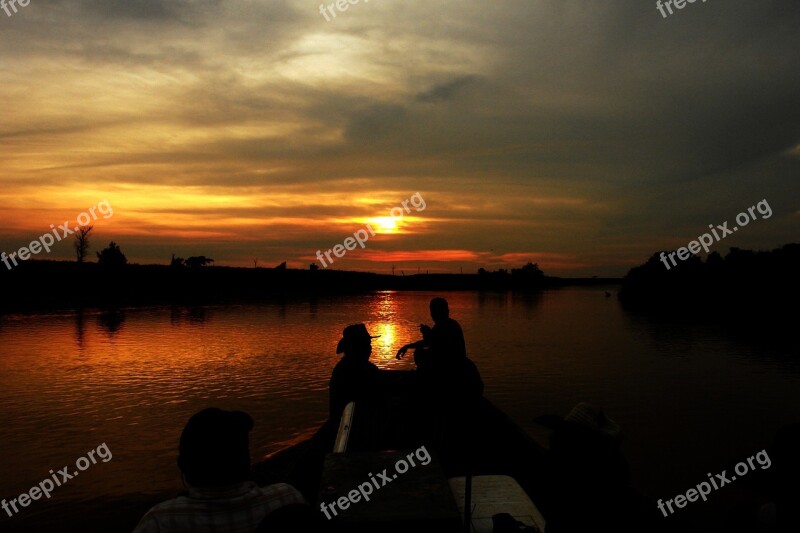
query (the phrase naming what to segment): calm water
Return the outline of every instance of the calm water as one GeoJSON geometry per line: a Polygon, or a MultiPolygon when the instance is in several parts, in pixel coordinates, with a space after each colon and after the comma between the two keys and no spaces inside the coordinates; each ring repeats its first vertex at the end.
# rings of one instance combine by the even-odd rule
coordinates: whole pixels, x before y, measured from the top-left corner
{"type": "MultiPolygon", "coordinates": [[[[47,513],[52,506],[85,502],[97,497],[180,490],[181,482],[174,460],[181,428],[191,414],[210,405],[248,411],[257,422],[252,438],[255,460],[311,435],[327,415],[327,379],[338,358],[334,350],[344,325],[362,320],[378,338],[373,341],[373,362],[386,369],[411,369],[413,362],[393,359],[400,345],[417,339],[419,323],[430,322],[427,307],[432,293],[388,293],[258,306],[129,309],[112,316],[96,312],[0,316],[0,497],[13,497],[105,442],[114,459],[94,466],[54,492],[52,500],[34,502],[24,512],[47,513]]],[[[588,400],[603,408],[624,428],[624,448],[637,485],[655,497],[670,498],[703,480],[707,472],[720,472],[729,460],[750,456],[768,444],[776,427],[797,420],[800,361],[789,352],[734,340],[725,329],[652,320],[627,313],[600,288],[569,288],[532,296],[465,292],[444,294],[464,330],[469,354],[481,370],[489,397],[535,437],[544,435],[531,420],[540,413],[566,414],[577,401],[588,400]]],[[[705,520],[723,511],[738,489],[730,484],[711,501],[684,510],[705,520]]]]}

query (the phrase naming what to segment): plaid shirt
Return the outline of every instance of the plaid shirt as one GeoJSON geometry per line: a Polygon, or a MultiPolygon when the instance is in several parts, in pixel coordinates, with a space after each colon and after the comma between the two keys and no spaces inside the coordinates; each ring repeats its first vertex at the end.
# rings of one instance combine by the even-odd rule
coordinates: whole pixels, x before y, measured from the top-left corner
{"type": "Polygon", "coordinates": [[[306,503],[302,495],[292,486],[282,483],[261,487],[252,482],[247,482],[220,488],[189,488],[188,492],[178,497],[156,505],[146,513],[133,533],[253,533],[259,525],[270,512],[289,504],[306,503]]]}

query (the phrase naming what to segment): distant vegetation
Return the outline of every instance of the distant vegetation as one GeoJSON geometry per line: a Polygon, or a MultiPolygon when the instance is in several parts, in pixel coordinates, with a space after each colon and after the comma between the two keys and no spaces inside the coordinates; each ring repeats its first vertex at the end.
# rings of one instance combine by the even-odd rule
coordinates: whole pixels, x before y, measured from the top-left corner
{"type": "Polygon", "coordinates": [[[543,287],[546,283],[546,276],[536,263],[529,263],[519,269],[512,269],[510,273],[507,269],[500,269],[493,272],[489,272],[482,268],[478,269],[479,285],[486,288],[512,288],[535,289],[543,287]]]}
{"type": "Polygon", "coordinates": [[[173,254],[170,265],[173,268],[180,268],[184,267],[191,268],[198,268],[207,266],[214,262],[214,259],[203,256],[193,256],[185,259],[177,257],[173,254]]]}
{"type": "Polygon", "coordinates": [[[620,300],[629,306],[684,315],[716,313],[716,316],[737,316],[741,317],[766,316],[796,316],[796,307],[800,293],[800,244],[792,243],[771,251],[756,251],[732,248],[724,258],[717,252],[710,253],[705,262],[695,255],[668,270],[660,260],[660,252],[656,252],[645,264],[631,269],[625,277],[619,294],[620,300]]]}
{"type": "Polygon", "coordinates": [[[120,271],[127,263],[127,258],[122,252],[120,248],[116,243],[112,241],[107,248],[103,249],[101,252],[97,252],[98,266],[103,269],[109,271],[120,271]]]}
{"type": "Polygon", "coordinates": [[[75,249],[77,262],[83,263],[88,253],[89,247],[89,238],[90,234],[94,227],[90,225],[88,226],[80,226],[75,233],[74,238],[75,239],[74,246],[75,249]]]}
{"type": "Polygon", "coordinates": [[[531,263],[510,271],[503,269],[491,272],[481,269],[475,274],[433,274],[395,275],[310,268],[306,270],[288,269],[285,261],[273,268],[257,267],[255,260],[253,268],[211,266],[214,260],[204,255],[194,256],[184,259],[173,255],[168,264],[158,265],[129,264],[118,243],[112,242],[97,254],[97,262],[25,261],[12,271],[0,271],[0,283],[4,288],[4,298],[0,300],[0,311],[49,308],[167,304],[198,304],[259,301],[285,297],[337,293],[351,293],[381,290],[515,290],[534,291],[566,284],[616,282],[620,281],[591,279],[565,280],[546,276],[536,264],[531,263]]]}

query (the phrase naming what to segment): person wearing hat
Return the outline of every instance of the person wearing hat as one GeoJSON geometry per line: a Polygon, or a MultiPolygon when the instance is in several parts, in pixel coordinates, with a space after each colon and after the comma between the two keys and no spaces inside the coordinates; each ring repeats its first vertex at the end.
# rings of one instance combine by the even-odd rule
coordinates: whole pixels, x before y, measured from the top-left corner
{"type": "Polygon", "coordinates": [[[329,411],[330,419],[334,421],[340,418],[344,408],[349,402],[369,400],[375,397],[379,391],[380,369],[368,360],[372,351],[371,339],[379,337],[370,335],[363,323],[346,326],[343,331],[342,337],[337,346],[336,353],[344,354],[333,370],[329,385],[329,411]]]}
{"type": "Polygon", "coordinates": [[[283,483],[260,487],[250,480],[250,466],[249,433],[253,426],[253,419],[245,412],[207,408],[190,417],[180,437],[178,464],[187,491],[177,497],[154,506],[143,517],[133,533],[227,533],[254,532],[263,521],[279,510],[281,515],[286,515],[287,510],[302,516],[309,512],[309,507],[300,492],[290,485],[283,483]]]}
{"type": "Polygon", "coordinates": [[[549,487],[546,504],[549,510],[546,530],[550,533],[569,533],[594,530],[601,524],[613,523],[615,531],[630,533],[661,533],[670,529],[658,510],[654,501],[650,501],[631,487],[628,463],[621,450],[622,428],[602,410],[586,402],[579,402],[565,418],[549,415],[538,417],[536,421],[553,430],[550,436],[550,447],[546,457],[546,470],[541,474],[549,487]]]}

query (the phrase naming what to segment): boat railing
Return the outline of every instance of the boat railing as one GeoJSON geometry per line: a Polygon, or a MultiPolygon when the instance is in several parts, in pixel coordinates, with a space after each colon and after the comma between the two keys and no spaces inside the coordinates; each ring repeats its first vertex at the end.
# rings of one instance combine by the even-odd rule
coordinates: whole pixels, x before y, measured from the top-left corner
{"type": "Polygon", "coordinates": [[[345,406],[337,434],[334,446],[333,453],[346,453],[348,441],[351,431],[354,414],[355,402],[350,402],[345,406]]]}

